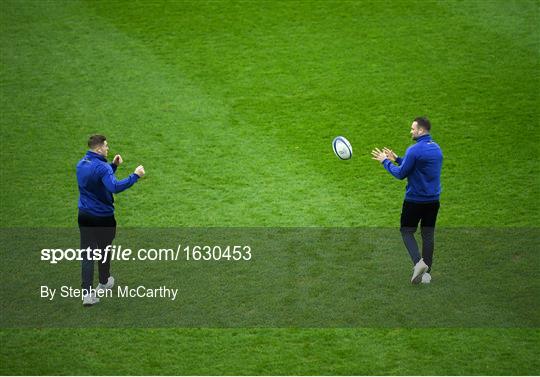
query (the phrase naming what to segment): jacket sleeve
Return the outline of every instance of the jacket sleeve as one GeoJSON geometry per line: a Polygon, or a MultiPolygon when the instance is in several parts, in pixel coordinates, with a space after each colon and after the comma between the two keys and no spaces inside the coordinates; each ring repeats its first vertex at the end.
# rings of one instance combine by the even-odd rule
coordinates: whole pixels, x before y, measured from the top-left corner
{"type": "Polygon", "coordinates": [[[396,178],[401,180],[405,178],[410,174],[414,167],[415,161],[415,155],[412,149],[410,147],[405,154],[399,166],[394,165],[390,160],[386,159],[382,162],[385,169],[392,175],[396,178]]]}
{"type": "Polygon", "coordinates": [[[103,175],[101,179],[106,189],[110,192],[114,194],[119,193],[127,189],[137,182],[139,177],[134,173],[130,175],[126,178],[122,180],[117,180],[114,174],[113,168],[109,164],[104,164],[100,169],[100,173],[103,175]]]}

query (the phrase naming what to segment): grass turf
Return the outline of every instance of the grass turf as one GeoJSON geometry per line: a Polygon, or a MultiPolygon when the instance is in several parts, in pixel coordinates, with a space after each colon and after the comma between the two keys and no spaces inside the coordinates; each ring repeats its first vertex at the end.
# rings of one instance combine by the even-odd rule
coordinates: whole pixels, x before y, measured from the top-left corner
{"type": "Polygon", "coordinates": [[[4,358],[12,361],[3,364],[2,372],[6,374],[89,374],[157,374],[174,375],[189,374],[212,375],[221,373],[254,375],[283,374],[311,375],[315,374],[332,375],[406,374],[414,371],[420,374],[436,375],[533,374],[538,370],[539,364],[535,348],[539,340],[539,332],[528,329],[365,329],[152,329],[101,329],[89,331],[85,329],[38,329],[31,332],[24,330],[14,330],[8,335],[4,332],[1,336],[4,358]],[[42,353],[36,352],[36,343],[42,353]]]}
{"type": "MultiPolygon", "coordinates": [[[[393,226],[398,219],[404,184],[394,180],[368,157],[372,147],[387,145],[402,153],[409,144],[408,129],[411,118],[426,113],[433,120],[435,137],[445,152],[443,205],[438,222],[443,227],[539,227],[539,178],[534,157],[538,154],[539,64],[539,7],[537,2],[259,2],[114,2],[4,1],[1,6],[1,179],[2,227],[69,226],[74,224],[77,194],[73,167],[84,151],[84,141],[94,131],[107,134],[114,153],[121,152],[126,162],[117,175],[125,176],[140,162],[147,168],[148,177],[134,188],[117,196],[117,220],[124,226],[318,226],[358,227],[393,226]],[[340,162],[331,154],[330,141],[339,133],[351,139],[355,154],[351,161],[340,162]]],[[[538,329],[407,329],[143,330],[62,330],[2,329],[2,373],[55,373],[302,374],[538,374],[538,329]],[[106,338],[118,347],[118,362],[99,349],[106,338]],[[75,350],[86,361],[79,371],[64,359],[75,350]],[[245,353],[240,361],[234,352],[241,344],[245,353]]],[[[538,268],[534,257],[529,267],[538,268]]]]}

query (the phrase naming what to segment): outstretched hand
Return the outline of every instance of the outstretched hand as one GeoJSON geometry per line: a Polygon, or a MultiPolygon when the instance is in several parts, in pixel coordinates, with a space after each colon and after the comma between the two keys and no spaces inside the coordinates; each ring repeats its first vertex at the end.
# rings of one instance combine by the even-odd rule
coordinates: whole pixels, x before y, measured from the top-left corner
{"type": "Polygon", "coordinates": [[[372,159],[382,162],[386,159],[388,158],[388,157],[385,152],[382,151],[377,148],[376,148],[371,151],[372,156],[372,159]]]}
{"type": "Polygon", "coordinates": [[[118,166],[123,163],[123,159],[122,159],[121,155],[117,154],[117,156],[116,154],[113,160],[113,165],[114,163],[117,167],[118,166]]]}
{"type": "Polygon", "coordinates": [[[383,150],[387,157],[390,161],[395,162],[398,156],[397,155],[394,151],[386,147],[384,147],[383,150]]]}
{"type": "Polygon", "coordinates": [[[145,170],[143,166],[142,165],[138,165],[134,172],[134,174],[135,174],[141,178],[145,176],[145,170]]]}

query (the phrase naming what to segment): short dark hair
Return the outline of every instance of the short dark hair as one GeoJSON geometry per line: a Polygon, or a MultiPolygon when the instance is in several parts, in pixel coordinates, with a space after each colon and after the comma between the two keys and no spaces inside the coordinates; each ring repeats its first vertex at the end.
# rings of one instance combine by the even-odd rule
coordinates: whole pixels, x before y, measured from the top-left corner
{"type": "Polygon", "coordinates": [[[413,121],[417,123],[417,127],[423,128],[425,130],[429,132],[431,128],[431,124],[428,118],[426,117],[418,117],[414,119],[415,120],[413,121]]]}
{"type": "Polygon", "coordinates": [[[101,145],[106,141],[106,137],[102,135],[91,135],[88,141],[88,147],[91,149],[93,149],[101,145]]]}

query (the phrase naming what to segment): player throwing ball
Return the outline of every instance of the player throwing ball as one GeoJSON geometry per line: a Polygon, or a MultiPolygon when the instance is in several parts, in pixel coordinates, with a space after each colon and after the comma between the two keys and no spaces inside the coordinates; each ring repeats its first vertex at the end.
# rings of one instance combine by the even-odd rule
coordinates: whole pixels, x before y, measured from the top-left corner
{"type": "MultiPolygon", "coordinates": [[[[92,135],[88,141],[89,149],[77,165],[76,170],[79,191],[78,212],[78,223],[80,231],[80,241],[81,249],[87,248],[104,250],[107,246],[112,244],[116,234],[116,222],[114,214],[114,200],[113,195],[128,189],[146,174],[143,165],[138,166],[133,173],[123,180],[117,180],[115,173],[119,165],[123,163],[123,158],[119,155],[114,156],[112,163],[108,163],[107,158],[109,150],[109,146],[105,136],[101,135],[92,135]]],[[[90,306],[98,303],[99,299],[92,290],[94,275],[94,261],[85,256],[81,265],[82,288],[86,293],[83,298],[83,306],[90,306]]],[[[110,274],[110,258],[104,258],[98,262],[99,276],[99,284],[96,290],[111,289],[114,285],[114,279],[110,274]]]]}
{"type": "Polygon", "coordinates": [[[381,151],[376,147],[372,152],[372,158],[380,162],[385,169],[397,179],[408,179],[401,215],[401,225],[400,229],[404,243],[412,260],[414,266],[411,281],[414,284],[431,282],[431,269],[433,260],[435,223],[440,205],[439,200],[441,188],[440,179],[443,157],[441,149],[438,144],[433,141],[430,134],[431,128],[430,121],[424,117],[416,117],[412,123],[410,132],[416,143],[408,148],[403,157],[399,157],[390,149],[386,147],[381,151]],[[418,244],[414,235],[417,229],[418,223],[420,223],[422,242],[422,257],[420,254],[418,244]]]}

